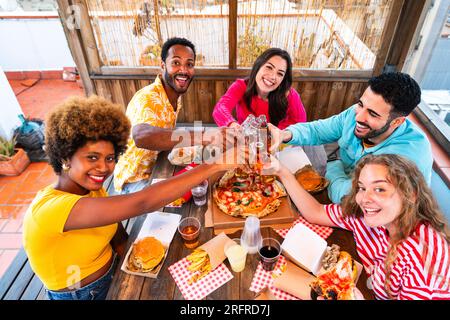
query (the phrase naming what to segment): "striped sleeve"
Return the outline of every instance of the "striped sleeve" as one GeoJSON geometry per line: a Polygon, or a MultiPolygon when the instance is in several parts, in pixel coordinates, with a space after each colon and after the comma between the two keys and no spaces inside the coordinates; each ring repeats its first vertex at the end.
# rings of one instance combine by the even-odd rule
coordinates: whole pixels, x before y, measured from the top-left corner
{"type": "Polygon", "coordinates": [[[354,218],[349,216],[345,217],[343,215],[342,211],[342,207],[338,204],[329,204],[324,206],[327,214],[331,221],[337,226],[346,230],[354,231],[355,228],[354,223],[354,218]]]}
{"type": "Polygon", "coordinates": [[[430,227],[424,225],[419,228],[419,242],[407,241],[402,248],[409,257],[409,262],[404,270],[402,287],[397,298],[407,300],[450,300],[450,276],[449,247],[444,237],[430,227]]]}

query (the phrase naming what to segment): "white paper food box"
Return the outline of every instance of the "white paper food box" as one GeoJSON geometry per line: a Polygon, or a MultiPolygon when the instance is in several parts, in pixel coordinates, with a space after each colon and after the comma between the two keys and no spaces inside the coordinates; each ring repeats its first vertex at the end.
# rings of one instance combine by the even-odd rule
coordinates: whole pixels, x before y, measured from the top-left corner
{"type": "Polygon", "coordinates": [[[298,170],[302,168],[306,165],[312,165],[309,159],[301,146],[287,146],[281,151],[276,154],[277,159],[293,174],[298,170]]]}
{"type": "Polygon", "coordinates": [[[327,248],[327,242],[313,231],[301,223],[299,223],[292,227],[288,232],[281,246],[283,254],[295,263],[307,271],[317,275],[321,267],[321,260],[327,248]]]}
{"type": "Polygon", "coordinates": [[[150,236],[152,236],[159,240],[166,249],[165,255],[162,262],[156,269],[151,272],[145,273],[133,272],[127,268],[127,261],[132,249],[131,245],[122,264],[121,269],[123,271],[130,274],[143,276],[153,278],[157,277],[167,255],[170,244],[177,229],[179,222],[181,219],[181,215],[177,214],[162,212],[156,212],[148,213],[146,218],[134,243],[143,238],[150,236]]]}

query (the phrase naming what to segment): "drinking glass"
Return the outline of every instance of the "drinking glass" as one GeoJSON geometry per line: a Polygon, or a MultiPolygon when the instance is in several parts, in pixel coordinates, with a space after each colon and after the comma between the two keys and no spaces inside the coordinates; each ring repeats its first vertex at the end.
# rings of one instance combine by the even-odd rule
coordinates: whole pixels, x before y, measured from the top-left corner
{"type": "Polygon", "coordinates": [[[207,199],[208,181],[209,180],[204,180],[203,182],[196,186],[191,189],[192,196],[193,196],[194,203],[198,206],[202,206],[206,204],[207,199]]]}
{"type": "Polygon", "coordinates": [[[192,249],[197,247],[199,243],[199,237],[201,225],[199,220],[194,217],[186,217],[181,220],[178,226],[178,230],[182,238],[183,238],[184,244],[187,248],[192,249]]]}
{"type": "Polygon", "coordinates": [[[281,253],[281,245],[276,239],[272,238],[264,238],[258,251],[260,259],[261,260],[263,269],[267,271],[272,271],[275,267],[281,253]]]}
{"type": "Polygon", "coordinates": [[[240,272],[244,270],[246,260],[247,252],[240,244],[240,239],[233,239],[233,242],[229,242],[225,245],[224,250],[225,250],[225,254],[227,257],[231,267],[234,272],[240,272]]]}

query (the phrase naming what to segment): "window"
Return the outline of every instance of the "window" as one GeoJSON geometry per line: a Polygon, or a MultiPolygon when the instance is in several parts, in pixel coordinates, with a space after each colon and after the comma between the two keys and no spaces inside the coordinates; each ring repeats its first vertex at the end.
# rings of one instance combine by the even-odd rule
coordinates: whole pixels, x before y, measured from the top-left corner
{"type": "Polygon", "coordinates": [[[127,1],[99,0],[86,0],[93,29],[102,62],[106,66],[126,66],[130,67],[149,66],[160,66],[159,59],[162,45],[164,41],[171,37],[184,37],[193,42],[196,47],[197,55],[196,65],[221,66],[226,67],[228,63],[228,1],[212,0],[185,1],[181,0],[165,1],[145,1],[131,0],[127,1]]]}
{"type": "Polygon", "coordinates": [[[419,106],[415,111],[416,115],[430,132],[435,139],[449,156],[450,154],[450,90],[422,90],[422,101],[419,106]]]}
{"type": "Polygon", "coordinates": [[[197,46],[197,65],[211,67],[227,67],[231,65],[239,68],[251,66],[257,56],[269,47],[279,47],[289,51],[295,68],[362,70],[371,70],[374,66],[376,56],[381,45],[382,33],[394,0],[245,0],[233,1],[233,7],[228,0],[171,0],[167,1],[133,0],[126,1],[100,0],[86,0],[93,30],[103,65],[135,67],[144,66],[159,66],[159,57],[162,43],[170,37],[177,36],[186,37],[197,46]],[[230,47],[234,54],[229,53],[230,47]]]}
{"type": "Polygon", "coordinates": [[[422,101],[415,113],[448,154],[450,153],[450,63],[442,63],[449,60],[450,52],[450,8],[447,1],[432,1],[430,5],[419,34],[417,43],[406,64],[404,70],[416,79],[420,85],[422,90],[422,101]]]}
{"type": "Polygon", "coordinates": [[[356,0],[352,1],[282,0],[283,1],[270,0],[260,1],[238,1],[238,66],[251,66],[258,55],[271,46],[286,49],[291,55],[294,67],[298,68],[367,70],[373,68],[377,52],[380,46],[382,33],[392,1],[381,0],[363,1],[356,0]]]}

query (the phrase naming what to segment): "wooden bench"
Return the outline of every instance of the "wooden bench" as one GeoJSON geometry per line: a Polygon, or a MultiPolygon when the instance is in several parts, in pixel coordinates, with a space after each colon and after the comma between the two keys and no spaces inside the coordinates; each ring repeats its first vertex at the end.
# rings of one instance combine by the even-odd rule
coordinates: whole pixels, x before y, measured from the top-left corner
{"type": "MultiPolygon", "coordinates": [[[[45,289],[42,283],[32,270],[29,263],[28,258],[23,248],[19,252],[0,280],[0,300],[47,300],[45,289]]],[[[132,218],[122,222],[122,223],[129,234],[136,218],[132,218]]]]}
{"type": "MultiPolygon", "coordinates": [[[[0,280],[0,300],[47,300],[45,289],[41,281],[34,273],[31,268],[26,254],[23,248],[22,248],[17,255],[0,280]]],[[[123,226],[129,235],[134,223],[139,217],[135,217],[122,222],[123,226]]],[[[104,186],[105,190],[112,191],[112,180],[113,176],[111,176],[105,181],[104,186]]],[[[160,157],[158,157],[157,165],[167,158],[167,153],[163,152],[160,157]]],[[[115,191],[111,193],[114,195],[115,191]]]]}
{"type": "Polygon", "coordinates": [[[32,270],[30,266],[24,249],[22,248],[17,255],[3,276],[0,280],[0,300],[45,300],[46,298],[45,290],[42,283],[32,270]]]}
{"type": "MultiPolygon", "coordinates": [[[[21,249],[13,261],[4,274],[0,279],[0,300],[47,300],[45,289],[42,283],[32,270],[29,263],[28,258],[23,248],[21,249]]],[[[126,229],[129,234],[136,218],[132,218],[122,222],[125,229],[126,229]]],[[[105,188],[108,189],[111,179],[105,182],[105,188]]]]}

